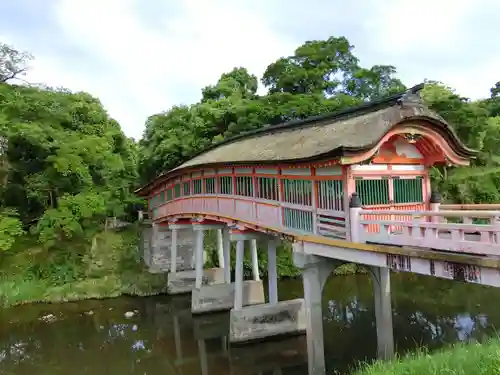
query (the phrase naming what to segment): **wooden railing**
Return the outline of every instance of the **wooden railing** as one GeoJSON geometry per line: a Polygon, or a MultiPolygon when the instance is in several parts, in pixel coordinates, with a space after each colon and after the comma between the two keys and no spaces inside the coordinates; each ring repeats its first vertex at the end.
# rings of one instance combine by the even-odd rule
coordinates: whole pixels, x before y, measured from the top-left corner
{"type": "MultiPolygon", "coordinates": [[[[412,246],[465,253],[485,255],[500,255],[500,211],[490,211],[482,204],[483,209],[471,210],[472,205],[467,205],[468,210],[453,209],[434,211],[416,211],[412,212],[369,210],[355,208],[351,209],[351,223],[355,225],[350,228],[353,242],[366,242],[388,244],[403,246],[412,246]],[[395,217],[395,220],[380,220],[380,215],[395,217]],[[374,227],[379,229],[374,231],[374,227]]],[[[459,208],[459,205],[447,205],[446,207],[459,208]]]]}
{"type": "Polygon", "coordinates": [[[210,195],[196,195],[172,200],[160,206],[153,211],[153,220],[161,220],[191,214],[199,214],[238,220],[262,227],[282,228],[286,232],[309,233],[337,239],[363,243],[367,242],[402,246],[419,247],[447,251],[485,255],[500,255],[500,205],[434,205],[434,211],[369,210],[360,208],[350,208],[348,212],[315,209],[311,206],[303,206],[249,197],[210,195]]]}
{"type": "Polygon", "coordinates": [[[292,231],[318,234],[337,239],[347,239],[349,230],[346,226],[346,213],[342,211],[315,209],[314,207],[248,197],[225,195],[195,195],[172,200],[156,208],[152,213],[153,220],[162,220],[172,217],[190,214],[203,214],[213,216],[219,216],[242,221],[265,227],[282,228],[288,232],[292,231]]]}

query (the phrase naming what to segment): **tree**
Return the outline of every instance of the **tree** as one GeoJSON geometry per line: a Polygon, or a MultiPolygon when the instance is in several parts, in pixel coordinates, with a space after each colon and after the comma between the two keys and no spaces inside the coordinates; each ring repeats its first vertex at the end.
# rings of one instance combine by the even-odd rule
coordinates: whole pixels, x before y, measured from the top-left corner
{"type": "Polygon", "coordinates": [[[0,83],[4,83],[10,80],[18,78],[26,73],[28,63],[33,59],[32,55],[26,52],[19,51],[12,47],[6,44],[0,42],[0,83]]]}
{"type": "Polygon", "coordinates": [[[258,80],[256,76],[249,73],[246,68],[238,67],[240,68],[234,68],[231,72],[222,74],[216,85],[211,85],[202,89],[202,102],[205,102],[209,100],[218,100],[235,96],[240,98],[251,99],[255,97],[258,87],[258,80]]]}

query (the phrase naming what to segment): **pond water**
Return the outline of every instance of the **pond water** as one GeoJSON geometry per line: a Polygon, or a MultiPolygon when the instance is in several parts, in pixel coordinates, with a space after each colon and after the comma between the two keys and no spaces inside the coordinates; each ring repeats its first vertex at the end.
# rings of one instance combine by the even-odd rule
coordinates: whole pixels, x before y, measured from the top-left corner
{"type": "MultiPolygon", "coordinates": [[[[0,375],[56,375],[61,374],[81,375],[85,374],[100,375],[157,375],[292,374],[307,374],[307,354],[304,336],[283,340],[229,348],[227,344],[228,313],[193,318],[189,312],[190,298],[161,296],[152,298],[123,298],[101,301],[86,301],[56,305],[35,305],[3,310],[0,315],[0,375]]],[[[495,334],[495,327],[500,326],[500,310],[497,305],[500,289],[491,288],[407,274],[392,274],[392,281],[395,345],[400,353],[423,346],[435,349],[456,341],[482,340],[495,334]]],[[[360,361],[372,360],[376,354],[376,338],[371,278],[365,275],[332,277],[328,282],[323,296],[326,358],[329,373],[346,374],[360,361]]],[[[287,280],[280,283],[280,299],[289,299],[303,296],[301,280],[287,280]]]]}

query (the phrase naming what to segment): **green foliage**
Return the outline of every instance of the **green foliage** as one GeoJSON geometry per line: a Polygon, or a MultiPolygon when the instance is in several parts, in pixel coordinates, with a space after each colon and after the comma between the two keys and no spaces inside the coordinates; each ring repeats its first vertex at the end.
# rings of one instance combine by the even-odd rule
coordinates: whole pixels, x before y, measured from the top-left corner
{"type": "Polygon", "coordinates": [[[150,295],[164,292],[166,287],[165,275],[151,275],[140,261],[137,249],[139,235],[135,226],[124,231],[116,232],[109,231],[96,234],[91,241],[77,240],[60,242],[48,250],[42,247],[37,247],[36,241],[19,240],[22,252],[11,251],[0,262],[0,307],[5,307],[38,301],[47,302],[69,301],[90,298],[108,298],[125,294],[138,295],[150,295]]]}
{"type": "MultiPolygon", "coordinates": [[[[110,296],[145,285],[130,243],[122,239],[112,245],[105,228],[110,216],[133,222],[144,202],[133,194],[133,190],[162,172],[180,164],[210,145],[241,133],[286,122],[336,111],[403,90],[405,86],[397,77],[396,67],[389,65],[363,66],[346,37],[331,37],[324,40],[306,41],[289,56],[280,58],[268,66],[260,80],[267,89],[267,94],[258,94],[258,78],[241,66],[222,74],[217,82],[202,89],[200,101],[192,104],[175,106],[164,112],[150,116],[146,122],[143,137],[138,144],[124,135],[118,123],[109,116],[99,100],[86,93],[40,86],[11,84],[24,73],[32,56],[0,42],[0,252],[0,275],[8,275],[8,280],[14,279],[20,301],[28,299],[25,294],[43,284],[53,292],[72,298],[93,285],[100,285],[110,296]],[[117,248],[129,254],[119,256],[117,248]]],[[[492,84],[490,99],[472,101],[459,95],[452,89],[436,81],[429,81],[422,95],[427,104],[447,121],[468,146],[479,150],[478,158],[467,168],[441,167],[432,169],[433,185],[448,201],[486,203],[500,202],[500,82],[492,84]]],[[[286,245],[278,251],[280,275],[287,276],[298,274],[292,263],[290,249],[286,245]]],[[[263,254],[260,272],[265,273],[267,263],[263,254]]],[[[97,288],[85,295],[98,296],[97,288]]],[[[33,292],[39,298],[54,298],[55,294],[45,297],[33,292]]]]}
{"type": "Polygon", "coordinates": [[[2,212],[0,212],[0,253],[9,250],[15,242],[17,236],[21,236],[24,232],[22,228],[22,224],[14,210],[5,210],[2,212]]]}

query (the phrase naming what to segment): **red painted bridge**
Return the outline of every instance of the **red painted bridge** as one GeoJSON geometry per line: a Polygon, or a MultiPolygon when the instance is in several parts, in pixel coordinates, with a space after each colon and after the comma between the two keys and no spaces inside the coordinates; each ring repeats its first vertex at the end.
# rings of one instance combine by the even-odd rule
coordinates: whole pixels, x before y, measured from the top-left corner
{"type": "MultiPolygon", "coordinates": [[[[251,316],[262,302],[245,302],[242,269],[245,240],[269,239],[269,260],[275,257],[275,237],[292,240],[296,264],[304,270],[304,298],[295,322],[274,331],[267,327],[271,335],[301,330],[302,308],[305,329],[310,337],[322,329],[320,316],[313,312],[327,276],[339,262],[355,262],[371,267],[376,282],[375,297],[378,301],[377,322],[380,355],[386,357],[393,351],[392,342],[384,332],[392,330],[390,303],[389,270],[399,270],[496,286],[500,286],[499,266],[500,242],[500,205],[464,205],[442,204],[438,192],[432,190],[429,175],[430,167],[442,165],[467,166],[476,153],[459,140],[450,125],[424,105],[418,95],[421,85],[406,92],[337,113],[265,128],[224,141],[202,152],[176,168],[161,175],[136,192],[148,199],[149,214],[157,229],[164,227],[171,232],[172,275],[176,275],[177,239],[179,231],[189,229],[196,233],[195,256],[196,282],[193,288],[193,312],[199,303],[194,294],[210,287],[203,280],[203,230],[219,229],[219,269],[225,269],[223,284],[234,288],[227,306],[232,312],[231,342],[255,339],[252,329],[234,323],[245,309],[251,316]],[[236,242],[236,276],[234,286],[230,278],[228,258],[231,240],[236,242]]],[[[322,342],[310,339],[309,346],[310,373],[323,374],[324,368],[322,342]]],[[[266,307],[279,311],[275,282],[275,262],[270,261],[269,302],[266,307]]],[[[257,268],[256,246],[252,246],[255,272],[257,268]]],[[[253,281],[260,281],[257,273],[253,281]]]]}

